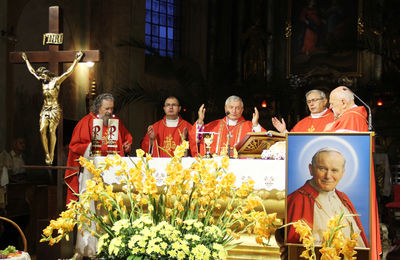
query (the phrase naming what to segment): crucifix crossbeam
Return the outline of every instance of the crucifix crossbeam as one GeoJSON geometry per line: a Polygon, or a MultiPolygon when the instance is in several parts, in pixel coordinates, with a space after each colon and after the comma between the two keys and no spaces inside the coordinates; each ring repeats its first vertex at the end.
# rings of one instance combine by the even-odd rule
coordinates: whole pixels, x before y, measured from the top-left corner
{"type": "MultiPolygon", "coordinates": [[[[25,52],[29,59],[33,63],[48,63],[48,69],[55,74],[59,76],[60,70],[60,63],[73,62],[76,56],[77,51],[72,51],[60,50],[60,45],[49,45],[49,51],[29,51],[25,52]]],[[[51,6],[49,9],[49,33],[60,33],[59,27],[59,23],[60,15],[59,6],[51,6]]],[[[85,50],[82,51],[84,55],[81,62],[93,61],[94,62],[100,61],[100,50],[85,50]]],[[[10,63],[25,63],[21,56],[22,52],[11,52],[9,56],[10,63]]]]}

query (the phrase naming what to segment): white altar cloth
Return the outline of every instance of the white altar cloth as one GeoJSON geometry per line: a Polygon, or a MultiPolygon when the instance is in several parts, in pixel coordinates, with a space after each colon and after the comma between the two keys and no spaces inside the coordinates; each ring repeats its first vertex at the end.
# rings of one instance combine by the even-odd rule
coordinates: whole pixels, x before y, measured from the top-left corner
{"type": "MultiPolygon", "coordinates": [[[[228,172],[233,172],[236,177],[236,187],[239,187],[242,183],[251,179],[255,181],[254,188],[256,190],[264,189],[267,190],[271,190],[275,189],[281,191],[285,189],[285,160],[271,160],[249,159],[231,159],[229,162],[228,172]]],[[[163,181],[166,177],[165,169],[170,160],[169,158],[155,158],[149,161],[150,168],[156,169],[154,175],[157,181],[157,185],[162,185],[163,181]]],[[[105,183],[110,184],[119,183],[122,177],[120,176],[115,176],[112,169],[103,173],[103,179],[105,183]]],[[[182,159],[182,165],[186,168],[190,166],[196,159],[188,157],[182,159]]],[[[131,158],[125,157],[121,159],[126,162],[130,167],[134,167],[132,161],[136,162],[139,158],[131,158]]],[[[100,165],[104,161],[104,157],[97,157],[93,159],[96,166],[100,165]]]]}

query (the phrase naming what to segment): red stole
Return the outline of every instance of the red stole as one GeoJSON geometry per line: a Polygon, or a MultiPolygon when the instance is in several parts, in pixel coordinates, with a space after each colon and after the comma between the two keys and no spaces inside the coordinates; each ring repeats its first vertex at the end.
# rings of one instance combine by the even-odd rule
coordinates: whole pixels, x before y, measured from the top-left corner
{"type": "MultiPolygon", "coordinates": [[[[212,153],[221,154],[221,152],[227,154],[228,140],[228,133],[227,116],[222,119],[216,120],[209,123],[204,126],[204,132],[211,132],[218,133],[214,136],[214,140],[211,146],[210,152],[212,153]]],[[[234,147],[248,132],[252,132],[253,127],[251,121],[246,121],[242,116],[237,122],[236,126],[229,126],[229,130],[231,134],[230,141],[231,152],[234,147]]],[[[205,145],[203,139],[200,142],[200,151],[201,155],[205,155],[205,145]]]]}

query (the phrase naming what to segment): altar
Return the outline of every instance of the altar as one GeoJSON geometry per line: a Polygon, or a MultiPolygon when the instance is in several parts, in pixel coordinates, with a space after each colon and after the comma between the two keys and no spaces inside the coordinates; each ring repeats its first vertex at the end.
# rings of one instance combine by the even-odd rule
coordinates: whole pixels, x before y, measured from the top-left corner
{"type": "MultiPolygon", "coordinates": [[[[249,159],[230,159],[228,171],[234,173],[236,177],[236,186],[238,187],[244,182],[250,179],[254,180],[254,188],[255,192],[262,200],[265,208],[268,213],[277,212],[278,218],[283,219],[285,212],[285,160],[271,160],[249,159]]],[[[242,259],[250,257],[252,259],[279,259],[279,247],[275,244],[275,239],[271,239],[271,246],[266,248],[256,243],[255,237],[248,235],[243,235],[240,240],[241,245],[229,251],[229,259],[242,259]]],[[[162,186],[166,175],[165,169],[170,160],[169,158],[153,158],[149,163],[151,168],[156,170],[154,174],[158,186],[162,186]]],[[[102,173],[104,182],[111,185],[120,183],[122,176],[116,176],[112,168],[102,173]]],[[[84,192],[86,181],[93,176],[85,168],[83,172],[80,176],[80,193],[84,192]]],[[[88,242],[89,237],[84,237],[80,245],[85,252],[95,250],[86,247],[91,247],[88,242]]],[[[140,158],[129,157],[125,157],[121,159],[130,167],[134,167],[134,163],[140,158]]],[[[196,159],[187,157],[182,159],[182,166],[189,167],[196,159]]],[[[104,161],[105,157],[93,157],[88,159],[92,160],[96,166],[100,166],[104,161]]]]}

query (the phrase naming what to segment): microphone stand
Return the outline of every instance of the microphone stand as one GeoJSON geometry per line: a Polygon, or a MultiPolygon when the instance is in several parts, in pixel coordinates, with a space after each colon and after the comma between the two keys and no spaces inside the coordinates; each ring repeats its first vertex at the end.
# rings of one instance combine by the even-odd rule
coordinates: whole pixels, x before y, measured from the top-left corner
{"type": "Polygon", "coordinates": [[[228,115],[230,114],[229,110],[228,112],[226,112],[227,123],[228,137],[228,157],[231,158],[231,151],[230,142],[231,134],[229,128],[229,120],[228,115]]]}
{"type": "Polygon", "coordinates": [[[356,98],[367,108],[368,112],[368,131],[373,131],[372,121],[372,117],[371,108],[359,97],[353,92],[349,89],[347,88],[343,88],[343,90],[347,90],[351,91],[356,98]]]}

